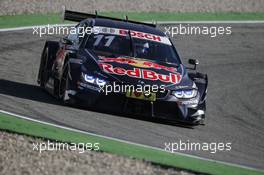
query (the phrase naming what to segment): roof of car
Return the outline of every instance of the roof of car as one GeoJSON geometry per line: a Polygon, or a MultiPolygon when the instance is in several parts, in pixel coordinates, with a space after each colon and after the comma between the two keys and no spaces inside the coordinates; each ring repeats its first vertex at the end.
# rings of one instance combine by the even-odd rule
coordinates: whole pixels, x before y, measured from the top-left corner
{"type": "Polygon", "coordinates": [[[129,30],[138,31],[146,33],[148,33],[161,36],[166,36],[163,32],[158,29],[157,28],[142,24],[139,24],[130,22],[114,20],[109,19],[97,18],[92,19],[95,21],[94,26],[99,26],[115,28],[125,29],[129,30]]]}

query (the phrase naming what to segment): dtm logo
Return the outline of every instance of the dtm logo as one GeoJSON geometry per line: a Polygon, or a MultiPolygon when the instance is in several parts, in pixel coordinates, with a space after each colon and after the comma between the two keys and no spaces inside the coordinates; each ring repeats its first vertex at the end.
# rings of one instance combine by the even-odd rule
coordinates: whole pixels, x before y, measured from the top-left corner
{"type": "Polygon", "coordinates": [[[160,74],[150,70],[137,68],[133,68],[132,70],[127,70],[123,68],[119,67],[113,67],[113,65],[105,63],[100,63],[100,65],[105,72],[112,74],[121,75],[125,75],[130,77],[137,78],[145,79],[154,81],[157,80],[167,83],[171,83],[175,84],[179,83],[181,79],[181,75],[178,73],[171,73],[168,75],[160,74]]]}

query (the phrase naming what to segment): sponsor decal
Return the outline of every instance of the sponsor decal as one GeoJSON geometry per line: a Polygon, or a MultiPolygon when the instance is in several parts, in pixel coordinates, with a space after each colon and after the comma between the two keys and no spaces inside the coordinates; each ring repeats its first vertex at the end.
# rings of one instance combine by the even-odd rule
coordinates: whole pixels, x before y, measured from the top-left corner
{"type": "Polygon", "coordinates": [[[84,88],[82,87],[86,88],[96,91],[100,92],[100,88],[92,85],[81,82],[79,82],[79,88],[82,89],[84,88]]]}
{"type": "Polygon", "coordinates": [[[175,86],[175,89],[185,89],[189,88],[189,86],[175,86]]]}
{"type": "Polygon", "coordinates": [[[160,70],[161,69],[172,72],[177,72],[177,69],[174,67],[169,67],[152,62],[148,61],[132,59],[128,58],[121,58],[123,57],[114,58],[100,57],[100,62],[114,62],[122,64],[128,64],[136,67],[145,68],[152,68],[160,70]]]}
{"type": "Polygon", "coordinates": [[[101,63],[99,64],[102,68],[104,72],[117,75],[127,76],[135,78],[144,79],[154,81],[158,81],[156,80],[166,83],[171,83],[175,84],[179,83],[181,79],[181,75],[178,73],[169,73],[169,75],[161,74],[155,72],[147,69],[138,68],[134,68],[129,70],[119,67],[113,67],[113,65],[106,63],[101,63]]]}
{"type": "MultiPolygon", "coordinates": [[[[157,42],[169,45],[172,45],[168,37],[164,36],[160,36],[148,33],[144,33],[144,32],[130,30],[131,37],[135,38],[148,40],[157,42]]],[[[114,28],[98,26],[94,26],[92,30],[94,34],[95,32],[96,34],[101,33],[110,34],[114,35],[125,36],[129,35],[129,30],[125,29],[114,28]]]]}
{"type": "Polygon", "coordinates": [[[193,99],[184,101],[180,101],[179,103],[185,105],[197,105],[199,101],[198,101],[197,97],[196,99],[193,99]]]}
{"type": "MultiPolygon", "coordinates": [[[[146,33],[135,31],[130,31],[131,36],[137,38],[150,40],[154,41],[161,42],[161,37],[156,35],[146,33]]],[[[120,35],[124,35],[124,36],[128,35],[128,30],[120,29],[119,28],[119,33],[120,35]]]]}

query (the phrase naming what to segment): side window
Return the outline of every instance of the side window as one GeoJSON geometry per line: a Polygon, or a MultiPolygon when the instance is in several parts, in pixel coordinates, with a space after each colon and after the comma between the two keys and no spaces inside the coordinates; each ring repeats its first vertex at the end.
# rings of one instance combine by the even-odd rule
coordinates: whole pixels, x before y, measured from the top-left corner
{"type": "Polygon", "coordinates": [[[88,25],[84,23],[84,24],[79,27],[78,29],[78,33],[79,43],[81,43],[85,36],[85,30],[87,26],[88,25]]]}
{"type": "Polygon", "coordinates": [[[68,38],[68,39],[72,40],[74,44],[78,45],[80,42],[81,44],[81,42],[84,37],[85,33],[84,34],[85,30],[86,24],[79,24],[73,28],[70,29],[73,30],[69,33],[68,38]]]}
{"type": "Polygon", "coordinates": [[[77,30],[79,26],[79,23],[78,25],[73,28],[74,27],[70,27],[70,31],[71,30],[68,35],[67,38],[71,40],[72,41],[74,42],[72,43],[77,43],[78,41],[78,33],[77,32],[73,32],[74,30],[77,31],[79,30],[77,30]]]}

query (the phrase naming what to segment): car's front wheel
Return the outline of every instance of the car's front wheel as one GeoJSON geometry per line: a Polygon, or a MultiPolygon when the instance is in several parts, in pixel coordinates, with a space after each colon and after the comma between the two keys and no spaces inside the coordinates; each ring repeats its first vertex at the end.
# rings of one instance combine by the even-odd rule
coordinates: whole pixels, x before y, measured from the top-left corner
{"type": "Polygon", "coordinates": [[[47,69],[49,55],[49,51],[48,48],[46,48],[42,56],[39,70],[39,81],[40,87],[41,87],[45,88],[44,87],[46,83],[48,78],[47,69]]]}
{"type": "Polygon", "coordinates": [[[69,105],[73,105],[75,104],[75,100],[72,98],[70,94],[71,90],[69,88],[69,82],[70,80],[69,75],[69,71],[68,66],[65,66],[59,85],[59,97],[63,102],[65,104],[69,105]]]}

